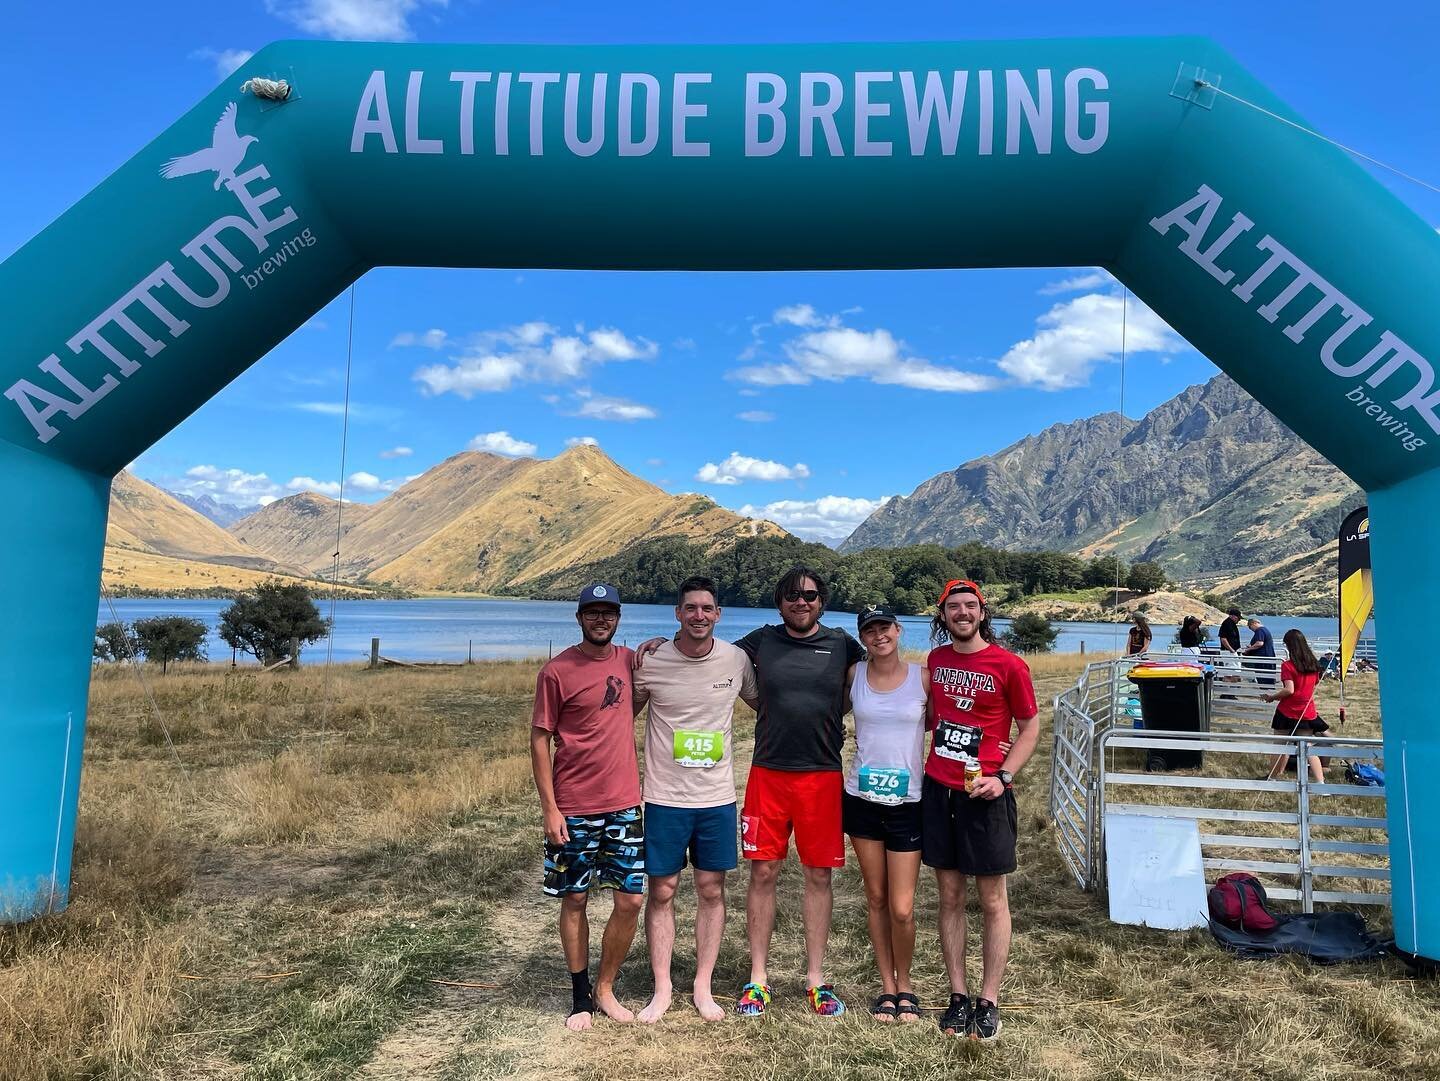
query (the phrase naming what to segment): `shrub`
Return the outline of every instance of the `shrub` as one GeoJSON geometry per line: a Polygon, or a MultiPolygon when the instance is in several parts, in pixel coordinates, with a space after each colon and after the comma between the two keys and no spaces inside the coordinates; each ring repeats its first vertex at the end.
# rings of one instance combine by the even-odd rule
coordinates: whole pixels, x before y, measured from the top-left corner
{"type": "Polygon", "coordinates": [[[1046,618],[1035,613],[1024,613],[1013,620],[1009,629],[1002,636],[1002,643],[1011,651],[1024,653],[1046,653],[1050,652],[1059,633],[1046,618]]]}
{"type": "Polygon", "coordinates": [[[321,617],[308,588],[303,583],[287,583],[272,578],[242,595],[220,614],[219,636],[230,646],[253,655],[264,665],[270,665],[288,656],[291,639],[297,639],[302,645],[325,637],[329,629],[329,621],[321,617]]]}

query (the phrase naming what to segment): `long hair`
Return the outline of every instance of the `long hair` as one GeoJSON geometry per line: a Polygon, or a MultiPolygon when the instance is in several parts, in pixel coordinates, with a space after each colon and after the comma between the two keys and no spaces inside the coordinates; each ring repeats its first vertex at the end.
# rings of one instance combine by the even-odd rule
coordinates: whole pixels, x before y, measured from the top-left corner
{"type": "Polygon", "coordinates": [[[1143,614],[1137,611],[1132,614],[1132,620],[1135,626],[1141,633],[1144,638],[1148,639],[1152,639],[1152,632],[1147,619],[1143,614]]]}
{"type": "Polygon", "coordinates": [[[1205,634],[1200,619],[1196,616],[1191,615],[1184,618],[1177,634],[1178,644],[1183,647],[1198,647],[1202,645],[1205,639],[1205,634]]]}
{"type": "Polygon", "coordinates": [[[1320,672],[1320,665],[1303,632],[1293,627],[1284,634],[1283,641],[1288,652],[1290,660],[1298,672],[1304,674],[1311,674],[1320,672]]]}
{"type": "MultiPolygon", "coordinates": [[[[949,630],[944,621],[942,600],[931,623],[930,637],[932,645],[938,646],[947,644],[952,640],[949,630]]],[[[977,629],[981,639],[990,644],[995,644],[997,639],[991,620],[988,604],[982,603],[982,616],[977,629]]],[[[953,592],[972,592],[968,589],[958,589],[953,592]]]]}

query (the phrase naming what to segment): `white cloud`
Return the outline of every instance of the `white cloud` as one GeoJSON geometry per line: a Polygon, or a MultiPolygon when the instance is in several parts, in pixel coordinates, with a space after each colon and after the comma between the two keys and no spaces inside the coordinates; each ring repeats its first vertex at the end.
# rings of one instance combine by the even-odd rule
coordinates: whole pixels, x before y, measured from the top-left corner
{"type": "Polygon", "coordinates": [[[740,413],[736,415],[737,419],[753,423],[764,423],[773,421],[776,419],[774,414],[766,411],[758,410],[748,410],[740,413]]]}
{"type": "MultiPolygon", "coordinates": [[[[742,367],[732,372],[732,377],[751,384],[765,386],[803,385],[819,380],[834,382],[862,378],[873,383],[947,392],[976,392],[995,388],[1001,382],[995,377],[939,365],[908,354],[905,344],[884,327],[866,331],[844,326],[838,316],[821,316],[810,305],[797,305],[775,312],[775,323],[813,328],[783,344],[786,362],[742,367]]],[[[753,347],[742,354],[742,359],[754,353],[753,347]]]]}
{"type": "MultiPolygon", "coordinates": [[[[658,355],[658,345],[644,338],[628,336],[616,328],[604,327],[587,332],[578,327],[574,334],[562,334],[552,324],[534,321],[495,331],[487,331],[470,336],[461,350],[450,357],[452,364],[436,364],[419,368],[413,375],[427,393],[435,395],[452,392],[468,399],[478,393],[506,391],[517,381],[562,383],[580,380],[591,368],[611,362],[651,359],[658,355]]],[[[443,331],[433,330],[422,333],[404,332],[392,340],[392,345],[427,345],[436,349],[456,344],[443,331]]]]}
{"type": "Polygon", "coordinates": [[[339,40],[408,41],[416,37],[409,19],[424,7],[445,7],[448,0],[266,0],[266,7],[270,14],[291,23],[306,33],[339,40]]]}
{"type": "Polygon", "coordinates": [[[630,422],[638,420],[655,418],[658,414],[655,409],[647,405],[622,398],[599,395],[586,391],[577,393],[581,403],[575,415],[605,421],[617,421],[630,422]]]}
{"type": "Polygon", "coordinates": [[[209,61],[213,63],[217,77],[223,79],[228,77],[253,56],[253,51],[245,49],[217,49],[206,47],[192,51],[189,58],[209,61]]]}
{"type": "Polygon", "coordinates": [[[329,481],[323,481],[307,476],[295,476],[284,487],[291,493],[306,491],[310,491],[327,496],[333,499],[339,497],[341,493],[341,486],[339,482],[329,481]]]}
{"type": "MultiPolygon", "coordinates": [[[[1095,364],[1119,358],[1122,345],[1122,296],[1108,294],[1088,294],[1056,305],[1038,319],[1035,336],[1017,343],[999,360],[999,367],[1018,382],[1050,391],[1086,385],[1095,364]]],[[[1124,338],[1129,352],[1175,353],[1189,348],[1185,341],[1144,304],[1133,300],[1129,303],[1124,338]]]]}
{"type": "Polygon", "coordinates": [[[536,444],[514,438],[505,430],[476,435],[468,444],[468,449],[486,451],[504,456],[512,457],[527,456],[535,453],[538,448],[536,444]]]}
{"type": "Polygon", "coordinates": [[[722,463],[705,463],[696,473],[694,479],[705,483],[730,486],[737,485],[749,480],[768,482],[807,478],[810,474],[809,467],[802,463],[786,466],[777,462],[747,457],[733,451],[722,463]]]}
{"type": "Polygon", "coordinates": [[[392,492],[407,483],[412,477],[393,478],[385,480],[371,473],[363,471],[357,471],[350,475],[346,483],[347,489],[365,493],[392,492]]]}
{"type": "Polygon", "coordinates": [[[386,450],[380,452],[378,457],[382,459],[392,459],[413,456],[413,449],[407,446],[396,446],[396,447],[386,450]]]}
{"type": "Polygon", "coordinates": [[[743,515],[767,519],[778,524],[799,537],[834,544],[847,538],[860,523],[892,497],[888,496],[876,500],[831,495],[811,501],[782,500],[759,506],[746,504],[737,512],[743,515]]]}
{"type": "Polygon", "coordinates": [[[781,307],[773,313],[772,319],[775,324],[811,328],[834,324],[831,320],[820,316],[811,304],[797,304],[781,307]]]}
{"type": "Polygon", "coordinates": [[[179,482],[165,486],[184,494],[196,496],[209,494],[219,501],[242,507],[260,505],[271,501],[283,494],[283,490],[264,473],[250,473],[237,468],[222,469],[208,463],[189,468],[179,482]]]}
{"type": "Polygon", "coordinates": [[[594,436],[579,436],[575,437],[571,437],[565,440],[565,447],[586,446],[599,446],[599,442],[594,436]]]}
{"type": "Polygon", "coordinates": [[[449,337],[445,329],[433,328],[422,332],[406,331],[396,334],[389,344],[388,348],[401,348],[418,346],[437,350],[445,347],[449,342],[449,337]]]}
{"type": "Polygon", "coordinates": [[[657,458],[648,458],[646,461],[647,465],[654,467],[659,467],[664,465],[664,460],[657,458]]]}
{"type": "Polygon", "coordinates": [[[342,401],[311,401],[286,403],[283,408],[325,416],[340,417],[348,413],[350,420],[358,422],[380,421],[392,419],[400,414],[398,410],[388,407],[371,405],[352,400],[348,404],[342,401]]]}
{"type": "Polygon", "coordinates": [[[1072,292],[1079,292],[1117,285],[1116,279],[1108,272],[1100,268],[1094,268],[1058,281],[1048,283],[1038,291],[1040,295],[1055,295],[1072,292]]]}

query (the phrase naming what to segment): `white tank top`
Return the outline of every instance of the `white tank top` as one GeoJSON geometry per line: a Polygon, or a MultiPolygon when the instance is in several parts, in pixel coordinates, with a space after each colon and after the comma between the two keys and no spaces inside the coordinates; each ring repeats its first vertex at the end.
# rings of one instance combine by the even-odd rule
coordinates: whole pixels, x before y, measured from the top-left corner
{"type": "Polygon", "coordinates": [[[846,773],[845,788],[850,794],[882,804],[913,802],[920,800],[924,755],[926,693],[923,665],[908,662],[906,679],[894,690],[879,693],[868,685],[866,661],[857,662],[851,696],[856,728],[856,753],[846,773]]]}

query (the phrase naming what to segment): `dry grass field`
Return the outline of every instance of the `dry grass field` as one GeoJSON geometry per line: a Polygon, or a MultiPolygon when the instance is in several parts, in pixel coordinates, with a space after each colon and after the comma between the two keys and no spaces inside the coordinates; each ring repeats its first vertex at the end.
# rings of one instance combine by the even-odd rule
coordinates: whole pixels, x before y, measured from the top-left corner
{"type": "MultiPolygon", "coordinates": [[[[798,869],[785,873],[772,969],[777,1000],[766,1019],[706,1025],[681,1005],[653,1029],[602,1022],[589,1035],[569,1035],[561,1024],[569,993],[555,929],[556,907],[538,894],[539,826],[527,760],[528,711],[536,663],[502,663],[429,671],[306,670],[268,675],[203,667],[148,674],[164,726],[134,673],[118,666],[95,674],[71,906],[67,914],[0,930],[0,1079],[75,1078],[580,1078],[584,1079],[895,1078],[1414,1078],[1440,1075],[1440,991],[1391,962],[1325,969],[1298,961],[1242,962],[1220,952],[1203,932],[1171,933],[1109,925],[1102,900],[1078,891],[1062,865],[1045,815],[1049,709],[1040,753],[1021,778],[1021,867],[1010,883],[1016,930],[1000,1044],[986,1048],[941,1038],[929,1013],[919,1026],[879,1026],[862,1009],[875,990],[857,868],[838,874],[831,969],[840,994],[856,1008],[839,1022],[810,1017],[802,999],[798,869]]],[[[916,977],[927,1007],[944,1003],[931,880],[922,876],[916,977]]],[[[716,980],[732,993],[744,977],[743,870],[732,885],[730,922],[716,980]]],[[[620,980],[621,997],[638,1008],[651,988],[642,935],[620,980]]],[[[1041,658],[1034,666],[1043,701],[1075,679],[1077,658],[1041,658]]],[[[1348,735],[1376,732],[1374,685],[1354,687],[1348,735]]],[[[683,929],[677,944],[677,984],[683,987],[694,956],[683,929]]],[[[682,929],[691,909],[682,887],[682,929]]]]}

